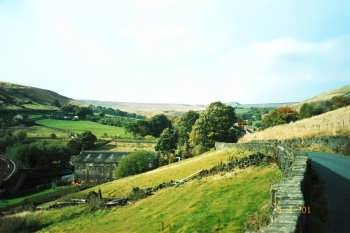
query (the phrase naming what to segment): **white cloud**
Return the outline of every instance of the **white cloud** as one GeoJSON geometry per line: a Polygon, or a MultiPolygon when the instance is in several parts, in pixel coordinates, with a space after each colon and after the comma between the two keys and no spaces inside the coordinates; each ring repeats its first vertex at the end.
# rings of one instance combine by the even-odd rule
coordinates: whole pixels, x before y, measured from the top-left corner
{"type": "MultiPolygon", "coordinates": [[[[133,1],[108,1],[98,4],[94,1],[36,1],[26,2],[28,12],[37,18],[26,25],[23,19],[23,28],[28,27],[19,35],[24,35],[34,27],[40,27],[31,35],[31,40],[37,39],[36,44],[21,39],[26,52],[20,49],[7,49],[12,53],[1,57],[4,65],[12,62],[13,66],[28,64],[25,75],[19,70],[14,71],[2,66],[0,73],[17,80],[23,80],[25,76],[33,80],[33,84],[37,84],[76,98],[91,98],[121,101],[203,103],[218,100],[226,101],[257,102],[292,100],[306,98],[313,86],[325,88],[348,82],[350,54],[349,47],[350,37],[337,37],[316,41],[308,41],[295,37],[268,37],[264,42],[257,39],[253,41],[240,38],[239,31],[230,30],[241,23],[244,30],[249,30],[249,25],[229,15],[220,18],[220,5],[207,1],[167,1],[159,0],[149,1],[137,0],[133,1]],[[50,78],[50,82],[42,81],[50,78]],[[28,62],[31,57],[35,58],[28,62]]],[[[18,46],[14,41],[12,47],[18,46]]]]}

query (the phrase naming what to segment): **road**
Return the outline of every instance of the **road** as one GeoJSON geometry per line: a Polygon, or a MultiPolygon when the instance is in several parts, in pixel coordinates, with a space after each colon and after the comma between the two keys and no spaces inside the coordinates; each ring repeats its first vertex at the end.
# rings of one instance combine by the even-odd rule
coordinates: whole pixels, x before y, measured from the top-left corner
{"type": "Polygon", "coordinates": [[[349,221],[350,213],[350,156],[347,157],[339,155],[324,153],[311,153],[307,153],[311,161],[312,168],[316,171],[320,178],[324,182],[325,192],[327,197],[330,228],[330,233],[346,233],[350,232],[350,219],[349,221]]]}

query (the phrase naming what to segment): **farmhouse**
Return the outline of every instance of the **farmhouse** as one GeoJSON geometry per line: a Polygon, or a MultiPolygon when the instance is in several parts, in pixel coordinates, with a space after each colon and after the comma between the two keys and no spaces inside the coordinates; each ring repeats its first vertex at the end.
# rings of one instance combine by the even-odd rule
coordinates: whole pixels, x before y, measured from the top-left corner
{"type": "Polygon", "coordinates": [[[73,157],[72,162],[75,168],[75,177],[79,180],[86,182],[95,183],[99,183],[113,180],[115,177],[115,171],[119,160],[128,154],[127,152],[122,152],[100,151],[83,151],[78,155],[73,157]]]}

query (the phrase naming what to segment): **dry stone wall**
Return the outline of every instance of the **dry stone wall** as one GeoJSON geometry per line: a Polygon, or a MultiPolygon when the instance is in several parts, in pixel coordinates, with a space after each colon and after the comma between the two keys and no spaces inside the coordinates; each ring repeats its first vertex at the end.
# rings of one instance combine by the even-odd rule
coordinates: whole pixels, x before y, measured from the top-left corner
{"type": "Polygon", "coordinates": [[[269,157],[276,162],[283,173],[283,177],[280,183],[272,186],[271,190],[273,211],[271,217],[271,222],[268,226],[263,228],[258,232],[275,233],[286,233],[303,232],[304,225],[306,220],[306,215],[309,210],[305,200],[307,200],[304,184],[307,177],[308,163],[308,159],[303,152],[297,150],[277,142],[245,143],[236,144],[232,143],[223,143],[217,142],[215,146],[217,150],[232,147],[244,148],[258,153],[259,152],[269,157]]]}

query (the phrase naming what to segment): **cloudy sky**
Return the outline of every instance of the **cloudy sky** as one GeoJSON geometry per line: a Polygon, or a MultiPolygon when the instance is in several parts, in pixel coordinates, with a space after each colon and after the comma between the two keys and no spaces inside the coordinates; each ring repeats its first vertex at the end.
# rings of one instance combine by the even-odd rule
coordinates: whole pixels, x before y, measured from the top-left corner
{"type": "Polygon", "coordinates": [[[0,0],[0,80],[29,85],[49,89],[73,98],[139,102],[200,103],[205,104],[216,100],[248,103],[298,101],[323,91],[350,84],[350,1],[332,0],[246,0],[242,1],[232,0],[176,0],[110,0],[91,1],[83,0],[32,1],[0,0]]]}

